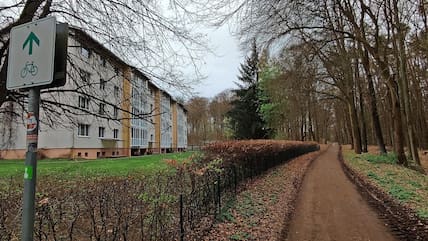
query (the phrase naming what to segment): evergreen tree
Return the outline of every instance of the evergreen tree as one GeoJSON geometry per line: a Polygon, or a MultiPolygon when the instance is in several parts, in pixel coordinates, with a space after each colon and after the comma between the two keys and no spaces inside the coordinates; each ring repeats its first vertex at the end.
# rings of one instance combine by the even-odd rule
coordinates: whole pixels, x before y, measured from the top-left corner
{"type": "Polygon", "coordinates": [[[265,124],[259,112],[261,103],[259,99],[258,76],[258,54],[256,44],[253,44],[253,48],[250,57],[247,57],[245,63],[240,66],[240,75],[238,78],[241,83],[237,83],[239,89],[234,90],[236,98],[232,103],[232,108],[228,113],[231,129],[233,130],[234,138],[239,139],[255,139],[268,138],[268,131],[265,127],[265,124]]]}
{"type": "Polygon", "coordinates": [[[280,83],[281,73],[279,67],[274,64],[269,65],[268,63],[264,63],[266,64],[261,64],[259,72],[259,93],[258,97],[260,102],[260,110],[259,108],[260,115],[269,131],[269,136],[276,138],[281,138],[285,137],[279,131],[284,123],[284,118],[288,109],[287,100],[286,96],[287,92],[277,84],[280,83]]]}

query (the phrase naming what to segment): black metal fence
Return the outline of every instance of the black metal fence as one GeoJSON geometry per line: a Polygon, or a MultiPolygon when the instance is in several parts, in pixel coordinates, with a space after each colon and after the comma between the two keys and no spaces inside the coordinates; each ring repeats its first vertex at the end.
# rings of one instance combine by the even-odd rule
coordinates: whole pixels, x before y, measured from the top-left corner
{"type": "MultiPolygon", "coordinates": [[[[242,181],[259,175],[268,169],[304,153],[317,150],[318,146],[308,146],[272,153],[266,153],[262,155],[245,155],[244,165],[217,165],[210,168],[209,162],[196,168],[177,167],[176,171],[159,173],[150,177],[132,178],[109,178],[101,180],[81,181],[69,181],[59,185],[55,180],[38,187],[35,230],[35,240],[196,240],[209,230],[222,210],[224,204],[234,199],[239,191],[239,185],[242,181]]],[[[20,185],[11,180],[6,188],[0,194],[0,240],[18,240],[20,235],[21,217],[21,201],[20,185]]],[[[234,158],[225,155],[223,159],[234,158]]]]}

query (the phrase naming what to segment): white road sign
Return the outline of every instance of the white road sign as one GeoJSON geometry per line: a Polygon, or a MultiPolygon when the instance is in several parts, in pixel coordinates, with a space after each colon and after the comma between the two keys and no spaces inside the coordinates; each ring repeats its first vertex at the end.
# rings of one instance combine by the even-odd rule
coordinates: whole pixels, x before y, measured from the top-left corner
{"type": "Polygon", "coordinates": [[[54,68],[56,25],[56,21],[55,17],[48,17],[32,22],[20,25],[12,28],[10,35],[9,57],[7,79],[7,89],[11,90],[14,89],[26,88],[50,84],[54,79],[54,68]]]}

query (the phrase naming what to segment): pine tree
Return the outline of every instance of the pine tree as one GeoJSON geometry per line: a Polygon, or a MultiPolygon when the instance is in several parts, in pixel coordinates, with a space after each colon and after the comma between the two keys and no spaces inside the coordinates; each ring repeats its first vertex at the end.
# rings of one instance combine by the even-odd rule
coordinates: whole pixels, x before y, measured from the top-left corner
{"type": "Polygon", "coordinates": [[[230,125],[236,139],[255,139],[268,138],[268,132],[265,127],[265,124],[259,112],[260,108],[260,103],[258,91],[258,54],[256,44],[253,44],[253,48],[250,57],[247,57],[245,63],[241,64],[240,69],[240,76],[238,76],[240,83],[235,83],[238,85],[239,89],[234,90],[236,98],[232,103],[232,109],[227,113],[230,120],[230,125]]]}

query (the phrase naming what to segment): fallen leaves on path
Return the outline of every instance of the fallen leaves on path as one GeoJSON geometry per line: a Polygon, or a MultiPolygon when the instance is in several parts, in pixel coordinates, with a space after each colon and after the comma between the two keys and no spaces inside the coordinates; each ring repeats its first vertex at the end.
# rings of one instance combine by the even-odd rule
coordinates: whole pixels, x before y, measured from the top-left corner
{"type": "MultiPolygon", "coordinates": [[[[248,183],[246,189],[238,195],[237,199],[225,204],[222,213],[218,216],[218,221],[203,240],[267,240],[277,240],[283,235],[287,228],[294,207],[294,203],[302,182],[305,173],[312,160],[319,156],[320,151],[303,155],[268,171],[266,174],[254,179],[248,183]]],[[[326,148],[324,146],[321,151],[326,148]]]]}

